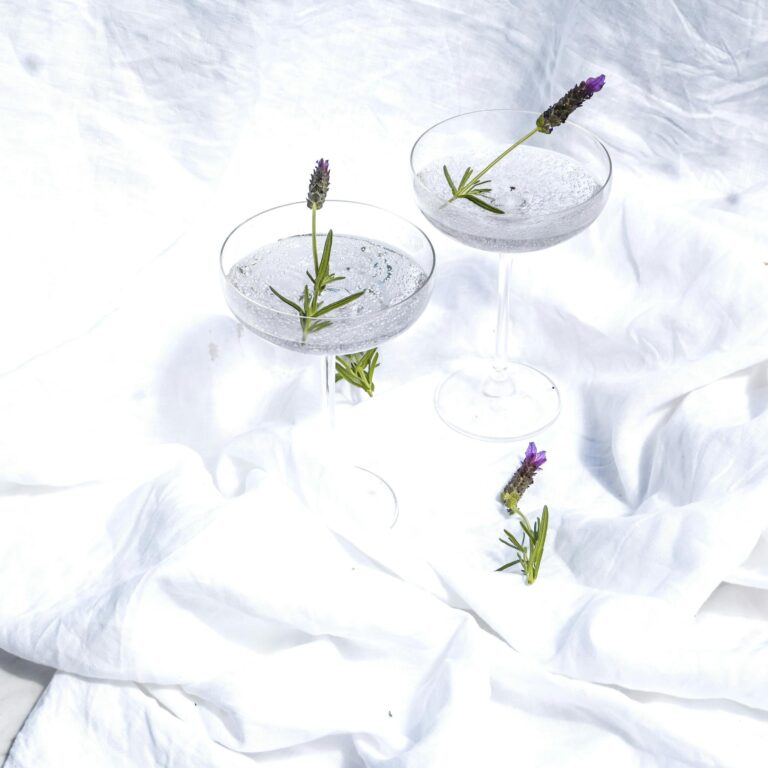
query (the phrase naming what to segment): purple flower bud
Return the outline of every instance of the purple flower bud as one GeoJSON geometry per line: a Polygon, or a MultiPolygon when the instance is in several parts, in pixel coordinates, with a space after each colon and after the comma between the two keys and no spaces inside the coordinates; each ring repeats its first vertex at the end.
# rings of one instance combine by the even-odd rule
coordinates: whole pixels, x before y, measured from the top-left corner
{"type": "Polygon", "coordinates": [[[322,158],[317,162],[310,179],[309,188],[307,199],[307,205],[310,209],[314,205],[317,209],[321,209],[326,199],[328,192],[330,180],[330,174],[329,161],[322,158]]]}
{"type": "Polygon", "coordinates": [[[553,128],[565,123],[570,114],[596,93],[602,89],[605,83],[605,74],[597,77],[588,79],[573,87],[557,102],[542,113],[537,120],[536,124],[539,131],[548,134],[552,132],[553,128]]]}
{"type": "Polygon", "coordinates": [[[546,451],[537,451],[536,443],[532,442],[527,447],[523,461],[503,490],[501,496],[503,502],[512,513],[518,511],[517,505],[526,490],[533,484],[535,475],[546,461],[546,451]]]}
{"type": "Polygon", "coordinates": [[[532,441],[528,446],[525,453],[524,463],[532,467],[537,470],[546,462],[546,451],[537,452],[536,444],[532,441]]]}
{"type": "Polygon", "coordinates": [[[601,90],[605,83],[605,76],[606,75],[602,74],[595,78],[587,78],[585,81],[585,85],[588,90],[593,94],[601,90]]]}

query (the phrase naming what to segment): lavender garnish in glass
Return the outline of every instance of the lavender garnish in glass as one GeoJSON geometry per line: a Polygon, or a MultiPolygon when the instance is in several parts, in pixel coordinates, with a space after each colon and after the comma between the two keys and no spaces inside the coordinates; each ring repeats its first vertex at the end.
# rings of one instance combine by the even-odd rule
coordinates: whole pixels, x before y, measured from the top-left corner
{"type": "Polygon", "coordinates": [[[449,203],[461,198],[465,199],[482,208],[496,214],[501,214],[505,212],[484,199],[491,193],[490,180],[482,177],[513,150],[538,133],[550,134],[554,128],[565,123],[570,115],[594,94],[601,90],[605,83],[605,74],[594,78],[588,78],[572,88],[558,101],[547,109],[537,118],[535,127],[531,131],[515,142],[479,172],[473,175],[473,169],[469,167],[465,170],[460,182],[456,184],[450,174],[447,166],[443,164],[443,172],[452,194],[449,203]]]}

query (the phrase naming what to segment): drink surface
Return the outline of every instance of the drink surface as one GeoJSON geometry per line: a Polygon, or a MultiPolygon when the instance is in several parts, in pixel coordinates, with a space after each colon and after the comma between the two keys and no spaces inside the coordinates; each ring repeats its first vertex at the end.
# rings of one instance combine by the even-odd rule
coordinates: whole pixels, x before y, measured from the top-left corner
{"type": "Polygon", "coordinates": [[[515,149],[486,174],[491,192],[484,199],[505,213],[497,214],[487,211],[464,199],[448,203],[451,193],[443,172],[443,163],[447,166],[453,180],[457,185],[467,167],[473,167],[473,174],[504,150],[504,146],[489,145],[472,154],[450,156],[426,166],[415,178],[415,189],[420,208],[430,221],[448,235],[479,249],[509,252],[541,249],[556,244],[582,230],[596,218],[605,202],[596,179],[586,168],[573,158],[561,153],[536,147],[522,146],[515,149]]]}
{"type": "MultiPolygon", "coordinates": [[[[332,324],[303,338],[299,314],[271,293],[270,285],[287,298],[301,305],[304,285],[312,285],[306,273],[314,271],[311,235],[297,235],[260,247],[234,265],[226,276],[226,295],[233,313],[254,332],[273,343],[300,351],[319,354],[339,354],[361,351],[373,347],[405,330],[423,312],[429,292],[419,290],[429,277],[410,256],[383,243],[354,236],[334,234],[330,271],[344,279],[327,285],[320,298],[325,306],[356,292],[366,291],[360,298],[319,318],[332,324]]],[[[318,251],[321,256],[325,237],[318,234],[318,251]]]]}

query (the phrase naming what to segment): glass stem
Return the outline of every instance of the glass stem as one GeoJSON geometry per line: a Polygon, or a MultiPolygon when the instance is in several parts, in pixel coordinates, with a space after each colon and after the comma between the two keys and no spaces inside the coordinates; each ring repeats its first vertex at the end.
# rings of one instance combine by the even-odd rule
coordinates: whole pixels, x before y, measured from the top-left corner
{"type": "Polygon", "coordinates": [[[322,372],[322,406],[324,414],[324,422],[330,439],[334,439],[336,426],[335,413],[335,401],[336,397],[335,376],[335,355],[326,355],[321,358],[322,372]]]}
{"type": "Polygon", "coordinates": [[[511,369],[508,349],[510,316],[511,292],[511,271],[512,253],[499,254],[496,348],[491,374],[486,380],[483,390],[483,395],[494,398],[501,398],[510,397],[515,394],[516,388],[511,369]]]}
{"type": "Polygon", "coordinates": [[[494,372],[497,379],[506,379],[509,360],[508,346],[509,342],[510,307],[511,301],[511,270],[513,254],[509,253],[499,254],[498,280],[496,347],[494,362],[494,372]]]}

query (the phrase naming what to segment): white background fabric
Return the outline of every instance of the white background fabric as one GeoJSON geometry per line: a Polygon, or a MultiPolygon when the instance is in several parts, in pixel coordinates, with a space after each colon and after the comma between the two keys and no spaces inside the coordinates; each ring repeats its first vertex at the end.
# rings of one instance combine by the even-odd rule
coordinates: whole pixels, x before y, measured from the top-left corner
{"type": "Polygon", "coordinates": [[[0,139],[4,249],[0,287],[0,649],[58,670],[12,747],[8,766],[464,766],[513,761],[530,765],[757,766],[768,732],[768,327],[765,252],[768,3],[743,0],[724,2],[362,2],[5,2],[0,47],[4,110],[0,139]],[[496,539],[506,522],[494,499],[525,446],[483,444],[450,432],[431,409],[434,385],[462,355],[493,350],[495,258],[458,246],[430,229],[439,263],[433,302],[414,328],[384,347],[375,400],[366,402],[342,389],[341,426],[358,455],[392,480],[401,501],[401,520],[390,536],[327,529],[301,481],[312,468],[319,371],[313,360],[269,346],[244,331],[225,309],[218,282],[217,247],[234,224],[260,209],[301,198],[314,159],[331,157],[333,196],[381,204],[422,224],[410,191],[408,152],[421,131],[445,116],[490,106],[543,109],[576,81],[603,72],[608,84],[574,119],[601,135],[616,162],[612,198],[596,226],[567,244],[517,260],[513,308],[515,353],[550,372],[564,391],[563,416],[536,441],[551,457],[523,506],[551,506],[552,529],[540,580],[528,588],[515,573],[493,573],[508,553],[496,539]]]}

